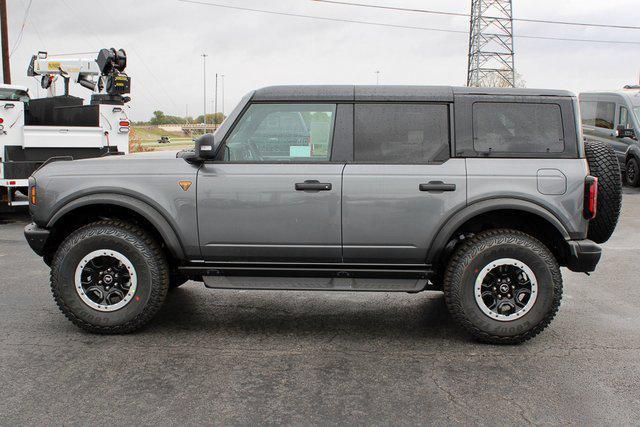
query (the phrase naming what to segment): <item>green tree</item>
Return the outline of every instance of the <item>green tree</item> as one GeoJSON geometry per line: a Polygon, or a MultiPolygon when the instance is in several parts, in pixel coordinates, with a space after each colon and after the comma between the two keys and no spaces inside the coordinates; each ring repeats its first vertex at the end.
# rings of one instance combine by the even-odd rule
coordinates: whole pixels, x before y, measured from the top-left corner
{"type": "MultiPolygon", "coordinates": [[[[206,120],[207,124],[214,124],[218,125],[222,123],[224,121],[225,117],[221,112],[218,112],[214,114],[207,114],[206,116],[206,120]]],[[[200,115],[195,118],[195,123],[203,123],[203,115],[200,115]]]]}

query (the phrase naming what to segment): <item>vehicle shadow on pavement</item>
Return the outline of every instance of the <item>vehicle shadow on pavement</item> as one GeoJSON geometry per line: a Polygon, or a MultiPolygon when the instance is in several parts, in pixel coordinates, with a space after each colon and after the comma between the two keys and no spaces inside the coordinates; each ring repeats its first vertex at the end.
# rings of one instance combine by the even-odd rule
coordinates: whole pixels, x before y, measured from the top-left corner
{"type": "Polygon", "coordinates": [[[220,332],[226,335],[231,334],[266,336],[272,335],[333,337],[337,334],[362,338],[379,338],[428,339],[432,338],[469,341],[468,337],[455,325],[446,308],[442,294],[437,292],[426,292],[418,294],[398,294],[344,293],[342,299],[340,293],[256,291],[219,291],[198,289],[198,285],[191,283],[185,287],[172,291],[160,312],[147,330],[154,333],[177,328],[188,332],[220,332]]]}

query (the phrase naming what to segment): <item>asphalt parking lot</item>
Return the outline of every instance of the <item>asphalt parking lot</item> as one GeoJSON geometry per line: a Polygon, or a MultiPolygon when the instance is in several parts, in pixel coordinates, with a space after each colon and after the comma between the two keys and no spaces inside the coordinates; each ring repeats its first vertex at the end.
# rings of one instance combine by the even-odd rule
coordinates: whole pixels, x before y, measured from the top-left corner
{"type": "Polygon", "coordinates": [[[606,244],[599,270],[590,276],[563,271],[565,292],[559,315],[542,335],[520,346],[493,346],[474,343],[453,324],[440,293],[396,294],[242,291],[213,291],[193,282],[171,293],[168,301],[151,326],[136,334],[124,336],[97,336],[82,332],[65,319],[54,304],[48,286],[48,268],[28,248],[21,233],[27,217],[5,217],[0,225],[0,424],[252,424],[372,424],[377,425],[475,423],[507,425],[512,423],[614,425],[637,424],[640,414],[640,191],[625,188],[623,217],[613,238],[606,244]]]}

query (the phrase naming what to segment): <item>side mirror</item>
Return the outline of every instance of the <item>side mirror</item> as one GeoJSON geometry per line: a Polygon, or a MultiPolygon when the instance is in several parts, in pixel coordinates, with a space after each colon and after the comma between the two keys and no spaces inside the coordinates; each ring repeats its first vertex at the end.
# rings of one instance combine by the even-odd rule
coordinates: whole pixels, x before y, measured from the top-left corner
{"type": "Polygon", "coordinates": [[[215,159],[220,148],[220,141],[216,141],[213,134],[204,134],[195,141],[195,153],[197,157],[203,160],[210,160],[215,159]]]}
{"type": "Polygon", "coordinates": [[[635,138],[635,133],[633,129],[632,128],[628,128],[624,125],[618,125],[616,129],[616,137],[621,138],[635,138]]]}

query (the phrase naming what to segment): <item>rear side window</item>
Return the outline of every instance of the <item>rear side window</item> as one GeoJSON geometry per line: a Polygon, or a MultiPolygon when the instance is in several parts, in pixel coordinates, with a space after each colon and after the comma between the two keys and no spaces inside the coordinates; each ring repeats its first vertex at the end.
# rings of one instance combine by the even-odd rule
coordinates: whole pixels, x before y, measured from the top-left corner
{"type": "Polygon", "coordinates": [[[359,162],[370,162],[394,164],[406,163],[415,164],[446,160],[449,156],[449,119],[448,106],[444,104],[355,104],[354,154],[354,161],[359,162]]]}
{"type": "Polygon", "coordinates": [[[560,105],[541,103],[495,103],[475,102],[473,106],[473,139],[474,149],[479,152],[494,153],[526,154],[531,153],[559,153],[564,152],[564,137],[560,105]]]}
{"type": "Polygon", "coordinates": [[[613,129],[614,127],[615,103],[611,102],[595,101],[580,101],[581,121],[583,125],[593,126],[606,129],[613,129]]]}

